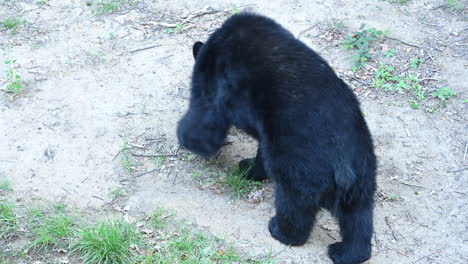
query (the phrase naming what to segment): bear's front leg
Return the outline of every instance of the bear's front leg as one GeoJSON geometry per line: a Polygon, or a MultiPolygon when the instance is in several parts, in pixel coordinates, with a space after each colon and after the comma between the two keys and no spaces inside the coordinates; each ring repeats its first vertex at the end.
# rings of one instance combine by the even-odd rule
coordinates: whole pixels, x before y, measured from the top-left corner
{"type": "Polygon", "coordinates": [[[278,183],[277,183],[275,197],[276,216],[271,219],[269,223],[269,230],[272,236],[283,244],[295,246],[299,246],[305,244],[309,237],[312,228],[315,222],[315,218],[316,214],[320,208],[318,204],[319,196],[301,194],[300,190],[289,186],[285,187],[278,183]]]}
{"type": "Polygon", "coordinates": [[[246,177],[249,179],[257,181],[262,181],[268,179],[268,177],[265,171],[261,154],[260,146],[257,151],[257,154],[255,158],[245,159],[240,161],[239,163],[239,167],[240,171],[249,170],[246,177]]]}

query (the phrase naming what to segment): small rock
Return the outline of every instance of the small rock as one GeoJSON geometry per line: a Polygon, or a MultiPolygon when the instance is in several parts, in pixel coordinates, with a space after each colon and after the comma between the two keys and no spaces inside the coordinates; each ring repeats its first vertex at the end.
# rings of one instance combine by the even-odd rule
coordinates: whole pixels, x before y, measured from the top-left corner
{"type": "Polygon", "coordinates": [[[152,234],[153,232],[153,230],[149,229],[142,229],[141,231],[146,234],[152,234]]]}
{"type": "Polygon", "coordinates": [[[69,258],[65,256],[66,257],[62,257],[58,259],[59,263],[61,263],[65,264],[70,263],[70,262],[69,258]]]}
{"type": "Polygon", "coordinates": [[[42,81],[47,80],[47,77],[45,76],[40,75],[36,75],[34,78],[35,81],[42,81]]]}
{"type": "Polygon", "coordinates": [[[259,190],[252,191],[248,196],[249,203],[250,202],[254,203],[258,203],[260,202],[264,199],[263,195],[264,191],[263,189],[259,189],[259,190]]]}
{"type": "Polygon", "coordinates": [[[55,153],[52,149],[48,148],[44,151],[44,156],[49,160],[53,160],[55,155],[55,153]]]}

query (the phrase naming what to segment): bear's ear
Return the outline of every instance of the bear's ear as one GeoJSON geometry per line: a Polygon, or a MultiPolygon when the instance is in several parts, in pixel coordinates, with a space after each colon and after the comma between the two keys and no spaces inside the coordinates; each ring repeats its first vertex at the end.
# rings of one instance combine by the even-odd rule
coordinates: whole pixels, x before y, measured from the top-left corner
{"type": "Polygon", "coordinates": [[[203,45],[203,43],[199,41],[198,41],[194,43],[193,48],[193,54],[195,60],[196,58],[196,57],[200,49],[203,45]]]}

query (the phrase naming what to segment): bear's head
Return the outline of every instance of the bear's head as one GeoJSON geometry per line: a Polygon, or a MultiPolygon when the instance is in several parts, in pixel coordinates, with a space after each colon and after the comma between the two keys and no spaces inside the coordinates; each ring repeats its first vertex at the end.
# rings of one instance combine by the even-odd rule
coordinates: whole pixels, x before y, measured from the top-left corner
{"type": "Polygon", "coordinates": [[[216,57],[211,55],[205,44],[201,42],[196,42],[193,46],[193,55],[195,59],[195,65],[193,70],[189,108],[186,113],[178,123],[177,132],[178,141],[181,146],[195,153],[204,157],[208,157],[216,154],[223,144],[229,128],[231,124],[227,116],[225,103],[223,99],[227,96],[222,88],[226,81],[223,77],[218,75],[220,66],[219,61],[216,57]]]}

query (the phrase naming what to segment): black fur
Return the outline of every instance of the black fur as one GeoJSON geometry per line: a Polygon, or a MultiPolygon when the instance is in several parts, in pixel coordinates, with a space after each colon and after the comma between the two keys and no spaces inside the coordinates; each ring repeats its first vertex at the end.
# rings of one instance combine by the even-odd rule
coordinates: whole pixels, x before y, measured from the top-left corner
{"type": "Polygon", "coordinates": [[[231,16],[221,28],[215,31],[205,44],[197,43],[192,47],[196,61],[193,71],[190,103],[188,111],[178,124],[177,134],[180,145],[204,157],[216,154],[223,144],[229,127],[233,125],[243,130],[259,141],[257,158],[240,161],[240,167],[245,167],[253,161],[254,166],[248,177],[257,180],[272,179],[276,189],[275,200],[276,214],[269,223],[269,230],[272,236],[284,244],[299,245],[306,243],[315,221],[315,216],[320,208],[327,208],[339,221],[342,241],[329,246],[329,255],[335,264],[350,264],[361,263],[371,257],[371,239],[373,231],[373,215],[376,163],[371,136],[355,96],[349,88],[334,72],[324,59],[271,19],[257,15],[245,13],[231,16]]]}

